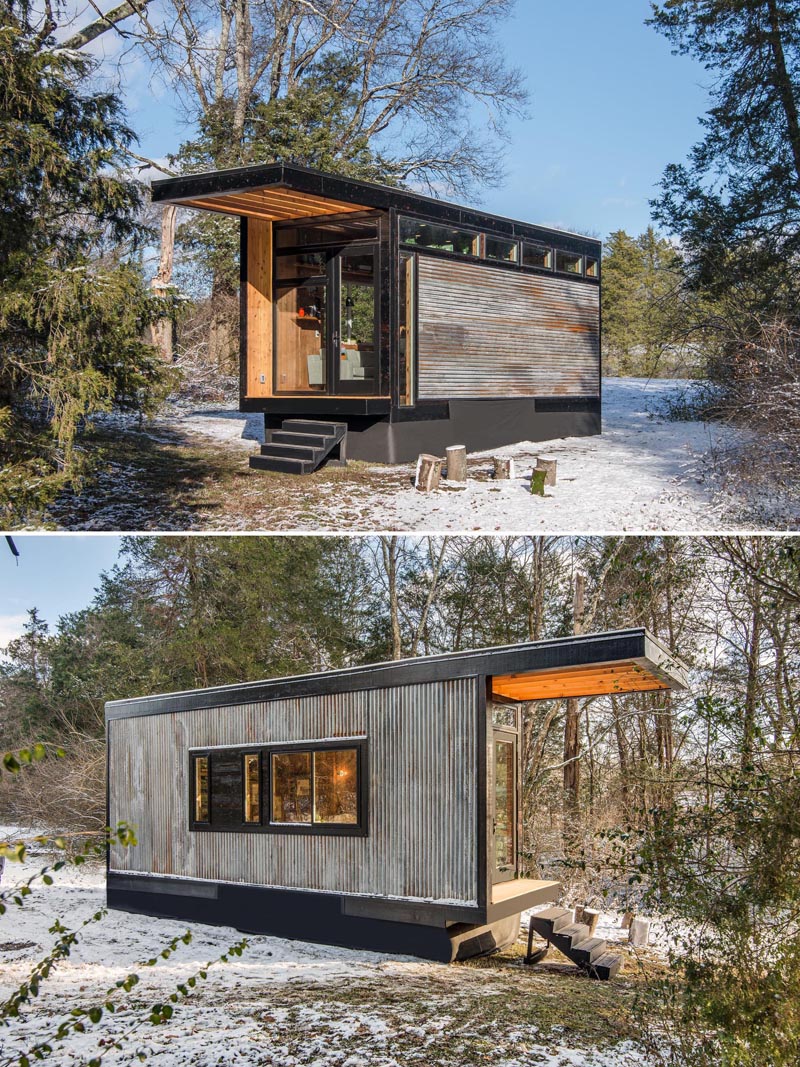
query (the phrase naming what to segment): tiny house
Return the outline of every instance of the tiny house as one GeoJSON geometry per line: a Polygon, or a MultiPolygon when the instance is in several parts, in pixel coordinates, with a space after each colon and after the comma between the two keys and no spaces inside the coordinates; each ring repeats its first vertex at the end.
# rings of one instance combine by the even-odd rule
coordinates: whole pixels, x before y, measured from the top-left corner
{"type": "Polygon", "coordinates": [[[399,189],[345,178],[286,164],[269,164],[154,181],[153,201],[237,216],[241,227],[240,410],[264,413],[267,444],[253,466],[301,473],[313,469],[327,454],[387,462],[406,462],[423,451],[441,454],[447,445],[462,444],[472,451],[510,443],[600,433],[600,243],[583,236],[503,218],[399,189]]]}
{"type": "Polygon", "coordinates": [[[127,850],[113,845],[108,856],[108,905],[121,910],[215,924],[285,937],[449,961],[502,947],[517,937],[522,910],[558,898],[558,882],[527,877],[521,867],[522,818],[521,705],[525,701],[685,688],[685,668],[644,629],[633,629],[384,663],[308,675],[110,702],[106,705],[109,825],[125,821],[135,826],[139,844],[127,850]]]}

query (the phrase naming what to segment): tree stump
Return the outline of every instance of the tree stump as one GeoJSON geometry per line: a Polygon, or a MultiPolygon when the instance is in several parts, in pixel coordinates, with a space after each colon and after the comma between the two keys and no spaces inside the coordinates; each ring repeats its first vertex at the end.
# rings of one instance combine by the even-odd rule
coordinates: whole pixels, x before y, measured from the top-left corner
{"type": "Polygon", "coordinates": [[[544,497],[545,495],[546,471],[537,467],[531,473],[531,484],[530,491],[532,495],[538,495],[544,497]]]}
{"type": "Polygon", "coordinates": [[[589,932],[591,937],[594,937],[596,932],[600,916],[600,911],[592,908],[584,907],[581,922],[589,927],[589,932]]]}
{"type": "Polygon", "coordinates": [[[465,446],[460,445],[446,447],[446,477],[448,481],[464,483],[467,479],[467,456],[465,446]]]}
{"type": "Polygon", "coordinates": [[[515,478],[515,467],[513,458],[495,457],[493,462],[494,464],[494,477],[498,480],[509,480],[515,478]]]}
{"type": "Polygon", "coordinates": [[[629,933],[629,943],[635,947],[646,947],[649,942],[650,929],[651,923],[649,919],[639,918],[635,918],[631,921],[629,933]]]}
{"type": "Polygon", "coordinates": [[[422,492],[429,492],[438,488],[440,483],[443,462],[441,458],[426,454],[421,454],[418,458],[414,485],[416,489],[422,492]]]}
{"type": "Polygon", "coordinates": [[[627,910],[623,915],[621,922],[621,929],[625,930],[629,930],[632,922],[636,914],[633,911],[627,910]]]}
{"type": "Polygon", "coordinates": [[[545,484],[549,486],[555,486],[557,475],[557,460],[549,459],[545,457],[537,457],[536,462],[536,469],[544,470],[546,475],[545,484]]]}

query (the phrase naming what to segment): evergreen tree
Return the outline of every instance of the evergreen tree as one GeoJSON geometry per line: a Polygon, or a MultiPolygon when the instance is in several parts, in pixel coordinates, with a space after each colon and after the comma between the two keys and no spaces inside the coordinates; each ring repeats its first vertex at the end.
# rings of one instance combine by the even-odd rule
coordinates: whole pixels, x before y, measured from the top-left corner
{"type": "Polygon", "coordinates": [[[602,304],[605,369],[607,374],[636,375],[666,374],[685,371],[685,362],[693,362],[691,350],[684,349],[681,343],[685,308],[683,263],[679,254],[672,244],[650,227],[642,234],[633,238],[621,229],[610,235],[604,247],[602,304]]]}
{"type": "Polygon", "coordinates": [[[800,4],[797,0],[671,0],[653,6],[652,24],[669,39],[677,51],[697,58],[713,74],[712,106],[703,120],[706,136],[694,148],[686,165],[671,165],[663,176],[661,197],[654,203],[656,219],[682,238],[693,282],[718,294],[732,292],[736,303],[747,301],[773,315],[782,311],[794,319],[798,308],[797,261],[800,247],[800,4]]]}
{"type": "Polygon", "coordinates": [[[153,311],[136,263],[108,250],[124,241],[134,244],[143,235],[137,219],[141,198],[138,186],[120,174],[134,134],[123,123],[117,98],[85,89],[93,63],[74,52],[56,49],[49,15],[37,20],[29,6],[16,0],[0,0],[0,279],[0,515],[7,524],[22,523],[44,505],[60,487],[80,473],[84,461],[75,438],[86,415],[116,405],[148,411],[168,377],[154,350],[140,340],[153,311]]]}

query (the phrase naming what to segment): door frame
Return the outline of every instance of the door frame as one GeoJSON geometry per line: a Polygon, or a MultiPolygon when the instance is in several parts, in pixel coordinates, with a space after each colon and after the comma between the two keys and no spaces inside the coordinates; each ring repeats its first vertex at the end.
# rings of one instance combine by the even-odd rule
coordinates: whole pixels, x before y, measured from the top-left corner
{"type": "MultiPolygon", "coordinates": [[[[303,247],[302,251],[323,253],[326,258],[325,265],[326,335],[324,339],[326,387],[322,390],[286,390],[274,389],[274,395],[282,397],[329,397],[333,396],[376,397],[381,395],[380,375],[381,371],[381,309],[380,290],[381,240],[367,241],[362,240],[343,244],[303,247]],[[375,356],[375,373],[372,388],[356,386],[361,384],[359,379],[341,382],[339,375],[340,352],[339,345],[342,330],[341,297],[341,261],[344,254],[369,251],[374,257],[373,289],[374,293],[374,326],[373,345],[375,356]]],[[[311,282],[312,278],[295,281],[278,279],[277,270],[273,266],[272,302],[275,309],[277,292],[302,287],[303,281],[311,282]]],[[[276,310],[272,317],[273,342],[272,347],[273,381],[279,381],[280,354],[278,343],[278,314],[276,310]]]]}
{"type": "Polygon", "coordinates": [[[487,799],[490,828],[490,856],[489,871],[491,885],[517,878],[519,870],[519,736],[518,732],[510,728],[491,725],[491,751],[490,774],[488,775],[489,795],[487,799]],[[499,870],[496,860],[497,795],[496,788],[496,745],[498,741],[512,744],[512,783],[513,815],[511,820],[513,864],[505,871],[499,870]]]}

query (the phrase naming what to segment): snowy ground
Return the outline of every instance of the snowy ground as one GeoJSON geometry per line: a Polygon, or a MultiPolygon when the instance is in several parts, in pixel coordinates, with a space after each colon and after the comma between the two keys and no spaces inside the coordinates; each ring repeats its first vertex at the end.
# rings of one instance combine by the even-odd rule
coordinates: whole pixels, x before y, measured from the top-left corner
{"type": "MultiPolygon", "coordinates": [[[[104,1063],[133,1064],[139,1049],[149,1052],[164,1067],[246,1064],[285,1067],[308,1064],[318,1067],[394,1067],[410,1064],[455,1066],[490,1062],[501,1067],[642,1067],[645,1063],[626,1030],[636,981],[622,978],[612,983],[591,982],[563,959],[532,968],[521,967],[519,953],[468,965],[445,965],[265,937],[252,937],[243,957],[209,969],[209,977],[177,1008],[170,1023],[155,1027],[146,1022],[132,1032],[123,1052],[108,1051],[104,1063]]],[[[73,953],[43,985],[42,993],[0,1037],[0,1064],[47,1036],[77,1003],[86,1007],[98,1002],[108,988],[185,929],[182,923],[114,913],[88,930],[73,953]]],[[[53,887],[39,887],[22,910],[12,905],[0,921],[0,1000],[24,979],[53,942],[47,929],[58,916],[72,929],[104,903],[103,871],[96,866],[60,871],[53,887]]],[[[194,940],[156,968],[139,970],[142,980],[124,1009],[55,1046],[52,1062],[71,1067],[98,1053],[98,1041],[125,1032],[140,1009],[161,1001],[204,962],[213,959],[241,936],[235,930],[193,925],[194,940]]],[[[25,866],[7,864],[1,889],[30,874],[42,859],[34,856],[25,866]]],[[[622,939],[616,916],[604,916],[603,937],[622,939]]]]}
{"type": "MultiPolygon", "coordinates": [[[[691,392],[691,382],[626,378],[603,380],[603,434],[595,437],[570,438],[538,443],[525,442],[470,456],[470,477],[465,489],[447,485],[431,495],[418,493],[410,483],[411,467],[369,467],[370,478],[352,481],[323,472],[301,480],[302,495],[286,497],[285,485],[292,478],[254,472],[245,514],[233,507],[214,517],[219,529],[377,529],[433,531],[583,532],[662,531],[673,533],[733,528],[788,529],[800,526],[800,503],[745,487],[740,477],[725,476],[714,456],[741,445],[745,437],[733,428],[693,421],[669,421],[665,416],[665,402],[691,392]],[[558,482],[543,498],[530,496],[530,472],[538,455],[558,460],[558,482]],[[496,482],[489,475],[493,455],[514,457],[517,477],[509,482],[496,482]]],[[[256,450],[260,434],[259,418],[228,411],[184,411],[153,426],[162,425],[209,437],[233,449],[256,450]]]]}

